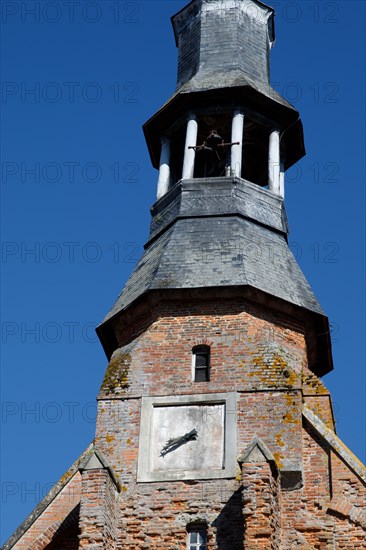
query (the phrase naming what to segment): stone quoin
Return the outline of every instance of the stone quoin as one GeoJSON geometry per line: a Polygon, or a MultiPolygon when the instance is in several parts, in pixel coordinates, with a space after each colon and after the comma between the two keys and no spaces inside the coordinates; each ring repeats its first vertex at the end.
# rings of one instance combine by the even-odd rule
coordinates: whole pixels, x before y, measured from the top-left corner
{"type": "Polygon", "coordinates": [[[178,52],[178,86],[168,101],[143,126],[152,165],[158,170],[157,198],[151,209],[150,234],[142,257],[97,332],[109,361],[99,393],[95,439],[9,539],[3,550],[111,550],[115,549],[262,550],[326,550],[366,548],[366,469],[336,435],[331,397],[320,377],[333,370],[329,323],[288,245],[288,227],[284,202],[286,171],[305,155],[302,124],[299,114],[269,83],[269,58],[274,39],[274,9],[257,0],[194,0],[171,18],[178,52]]]}

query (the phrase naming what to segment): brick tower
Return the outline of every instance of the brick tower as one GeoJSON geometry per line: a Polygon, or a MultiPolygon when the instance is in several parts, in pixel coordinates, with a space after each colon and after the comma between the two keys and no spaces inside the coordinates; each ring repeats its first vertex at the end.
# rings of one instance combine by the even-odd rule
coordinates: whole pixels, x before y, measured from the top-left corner
{"type": "Polygon", "coordinates": [[[288,246],[288,229],[284,204],[284,172],[305,155],[302,126],[298,112],[269,85],[269,53],[274,40],[273,9],[256,0],[194,0],[172,18],[178,53],[178,79],[176,92],[143,127],[153,166],[159,170],[156,202],[152,207],[150,232],[144,254],[115,303],[97,330],[109,362],[98,397],[98,412],[95,440],[5,545],[4,549],[185,549],[194,550],[313,549],[344,549],[365,548],[365,468],[336,436],[330,395],[319,378],[333,369],[328,321],[288,246]]]}

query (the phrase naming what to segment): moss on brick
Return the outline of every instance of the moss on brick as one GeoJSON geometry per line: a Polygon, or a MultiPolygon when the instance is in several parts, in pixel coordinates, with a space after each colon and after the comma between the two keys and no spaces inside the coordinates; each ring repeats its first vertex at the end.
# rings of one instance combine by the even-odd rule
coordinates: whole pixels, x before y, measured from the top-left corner
{"type": "Polygon", "coordinates": [[[310,372],[304,372],[302,375],[302,381],[304,392],[309,391],[317,395],[327,395],[330,393],[325,386],[319,378],[310,372]]]}
{"type": "Polygon", "coordinates": [[[101,389],[102,393],[115,394],[121,390],[129,389],[129,372],[131,361],[131,355],[128,353],[122,353],[118,350],[112,357],[109,363],[102,383],[101,389]]]}
{"type": "Polygon", "coordinates": [[[280,351],[268,351],[264,354],[253,357],[251,362],[254,368],[253,371],[247,375],[251,377],[255,376],[265,385],[268,387],[279,387],[293,388],[296,383],[297,377],[295,372],[289,365],[287,360],[284,356],[286,352],[280,353],[280,351]]]}

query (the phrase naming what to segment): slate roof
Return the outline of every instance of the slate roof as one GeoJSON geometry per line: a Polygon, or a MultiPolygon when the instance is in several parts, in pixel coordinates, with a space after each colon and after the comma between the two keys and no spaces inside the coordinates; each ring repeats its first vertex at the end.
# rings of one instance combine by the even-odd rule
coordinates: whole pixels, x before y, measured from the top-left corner
{"type": "Polygon", "coordinates": [[[287,243],[287,224],[283,221],[282,198],[276,204],[272,193],[244,180],[237,181],[229,179],[227,183],[215,188],[215,178],[202,183],[182,182],[178,191],[172,191],[171,200],[167,197],[160,208],[156,210],[155,217],[162,216],[171,207],[175,213],[167,218],[166,227],[163,222],[159,234],[153,233],[154,237],[147,245],[142,257],[103,323],[127,307],[149,290],[220,287],[229,286],[249,286],[316,313],[325,315],[320,306],[287,243]],[[242,198],[244,206],[241,211],[237,205],[242,198]],[[272,220],[268,213],[268,207],[272,207],[272,220]],[[205,208],[199,205],[205,201],[205,208]],[[227,193],[231,186],[232,194],[227,193]],[[255,203],[256,208],[248,207],[255,203]]]}
{"type": "Polygon", "coordinates": [[[178,66],[177,93],[212,90],[216,88],[249,87],[255,89],[267,97],[293,110],[295,108],[270,86],[269,71],[269,52],[275,40],[274,25],[274,9],[258,0],[237,0],[234,5],[233,0],[222,0],[219,5],[209,0],[194,0],[171,17],[178,53],[178,66]]]}
{"type": "Polygon", "coordinates": [[[206,288],[211,287],[248,285],[289,302],[317,313],[324,314],[283,236],[244,219],[236,218],[217,217],[209,220],[203,218],[180,220],[147,249],[114,305],[106,317],[105,321],[121,310],[125,309],[136,299],[150,289],[206,288]]]}
{"type": "Polygon", "coordinates": [[[166,103],[170,103],[173,98],[179,94],[186,93],[207,91],[217,89],[248,87],[256,90],[266,97],[291,110],[297,113],[295,107],[290,103],[273,88],[265,82],[254,79],[239,69],[234,70],[218,71],[216,73],[206,72],[201,72],[197,74],[187,82],[180,87],[166,103]]]}

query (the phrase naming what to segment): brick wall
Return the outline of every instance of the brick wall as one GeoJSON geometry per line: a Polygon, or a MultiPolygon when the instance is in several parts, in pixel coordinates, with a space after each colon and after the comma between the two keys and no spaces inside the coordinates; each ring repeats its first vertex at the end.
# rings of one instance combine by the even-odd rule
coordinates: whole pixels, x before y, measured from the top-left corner
{"type": "MultiPolygon", "coordinates": [[[[329,508],[340,478],[334,479],[330,449],[302,419],[302,403],[305,398],[327,424],[333,426],[329,394],[324,385],[308,370],[305,328],[297,321],[283,318],[243,300],[219,299],[213,302],[194,301],[188,304],[160,303],[150,314],[135,320],[119,337],[124,344],[112,357],[100,392],[96,442],[116,474],[122,486],[120,499],[121,521],[119,545],[126,548],[185,548],[187,523],[204,520],[208,524],[209,548],[241,549],[247,533],[247,548],[357,548],[364,533],[361,526],[329,508]],[[242,495],[249,481],[241,481],[239,465],[236,479],[181,481],[146,483],[136,483],[140,422],[141,396],[173,395],[220,392],[233,391],[238,392],[237,416],[238,454],[256,437],[260,437],[272,452],[280,472],[293,469],[302,470],[302,482],[296,490],[280,490],[267,465],[252,465],[251,477],[252,489],[246,495],[258,494],[267,513],[252,514],[250,518],[243,511],[242,495]],[[204,343],[211,346],[211,382],[195,383],[191,380],[192,346],[204,343]],[[343,537],[353,541],[344,546],[335,541],[343,537]],[[257,542],[253,542],[258,533],[262,533],[257,542]]],[[[342,462],[348,478],[354,478],[340,494],[353,501],[361,486],[359,481],[342,462]]],[[[361,492],[354,505],[362,499],[361,492]]],[[[355,518],[357,510],[352,508],[352,513],[355,518]]]]}
{"type": "Polygon", "coordinates": [[[30,527],[19,541],[13,546],[14,550],[42,550],[55,539],[62,540],[64,545],[61,547],[70,550],[76,550],[78,547],[78,539],[74,532],[78,530],[78,505],[80,501],[81,489],[81,477],[78,471],[69,482],[30,527]]]}
{"type": "Polygon", "coordinates": [[[91,470],[84,470],[82,474],[82,493],[79,524],[80,532],[80,542],[79,549],[85,549],[102,550],[107,548],[110,550],[116,548],[116,543],[118,536],[118,525],[117,492],[107,470],[103,469],[93,469],[91,470]]]}
{"type": "Polygon", "coordinates": [[[281,515],[280,500],[281,496],[278,471],[267,462],[262,462],[258,463],[248,463],[242,465],[242,475],[243,489],[242,493],[243,509],[244,531],[244,548],[267,550],[275,550],[279,547],[281,539],[281,515]]]}
{"type": "Polygon", "coordinates": [[[95,444],[118,481],[120,494],[106,468],[84,470],[76,475],[27,532],[14,548],[39,550],[46,548],[68,547],[66,542],[50,545],[60,521],[80,502],[80,548],[97,550],[118,548],[184,550],[186,546],[187,526],[198,522],[208,524],[208,550],[274,549],[291,550],[295,548],[329,550],[364,548],[366,520],[363,509],[366,497],[365,487],[359,478],[302,416],[303,400],[332,430],[333,420],[329,395],[324,385],[308,370],[306,329],[297,320],[281,316],[244,300],[220,299],[213,301],[196,300],[189,303],[161,302],[149,313],[134,319],[119,337],[122,347],[112,355],[99,395],[95,444]],[[234,392],[238,395],[236,410],[237,430],[236,456],[241,455],[254,438],[260,438],[270,451],[273,461],[238,465],[235,478],[137,483],[142,397],[219,393],[234,392]],[[192,347],[198,344],[211,345],[211,381],[194,383],[191,374],[192,347]],[[296,484],[287,487],[283,480],[289,472],[298,475],[296,484]],[[76,486],[73,500],[66,499],[66,488],[76,486]]]}
{"type": "Polygon", "coordinates": [[[195,393],[198,387],[191,383],[191,363],[193,346],[204,342],[211,346],[211,381],[205,386],[200,386],[199,392],[232,390],[245,391],[276,389],[286,390],[301,386],[301,374],[305,371],[311,374],[307,369],[307,353],[304,329],[296,320],[286,321],[277,316],[243,300],[218,299],[214,301],[173,304],[168,302],[159,304],[150,313],[136,319],[116,337],[122,347],[114,353],[100,393],[100,397],[118,397],[139,396],[146,393],[152,395],[182,393],[195,393]],[[164,378],[159,377],[163,371],[164,378]]]}

